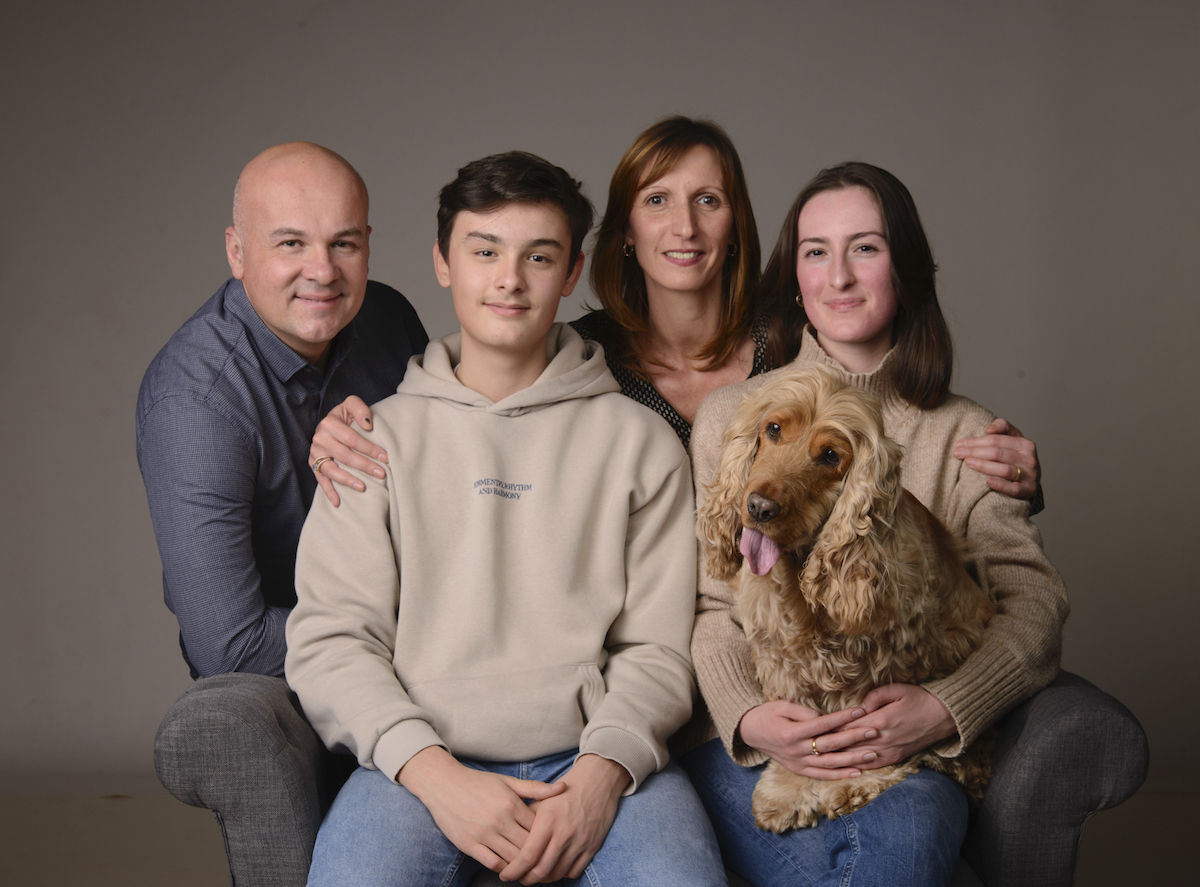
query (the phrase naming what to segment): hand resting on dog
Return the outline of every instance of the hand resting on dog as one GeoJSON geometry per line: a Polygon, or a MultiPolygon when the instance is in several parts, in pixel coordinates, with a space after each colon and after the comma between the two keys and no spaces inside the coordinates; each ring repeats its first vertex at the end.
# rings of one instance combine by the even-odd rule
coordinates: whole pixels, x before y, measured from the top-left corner
{"type": "Polygon", "coordinates": [[[847,778],[860,775],[862,767],[874,759],[874,752],[863,748],[851,754],[848,749],[877,738],[879,733],[872,728],[859,726],[843,729],[867,715],[864,708],[857,707],[823,715],[803,705],[782,700],[777,700],[754,707],[744,715],[739,726],[739,734],[746,745],[763,752],[795,773],[825,779],[847,778]],[[813,741],[817,737],[819,756],[812,755],[813,741]]]}
{"type": "Polygon", "coordinates": [[[822,716],[804,706],[783,701],[765,703],[747,712],[739,725],[739,734],[745,744],[762,752],[797,774],[829,780],[858,776],[863,771],[891,765],[954,735],[956,728],[948,710],[937,698],[919,686],[908,684],[892,684],[876,688],[868,693],[861,706],[822,716]],[[818,755],[812,755],[812,739],[817,738],[818,755]]]}
{"type": "Polygon", "coordinates": [[[877,731],[879,739],[847,748],[847,752],[873,752],[877,755],[872,763],[862,765],[864,769],[872,769],[893,764],[940,742],[956,733],[957,728],[947,708],[937,697],[917,685],[897,683],[878,687],[868,693],[861,705],[868,713],[852,726],[857,727],[868,727],[877,731]]]}

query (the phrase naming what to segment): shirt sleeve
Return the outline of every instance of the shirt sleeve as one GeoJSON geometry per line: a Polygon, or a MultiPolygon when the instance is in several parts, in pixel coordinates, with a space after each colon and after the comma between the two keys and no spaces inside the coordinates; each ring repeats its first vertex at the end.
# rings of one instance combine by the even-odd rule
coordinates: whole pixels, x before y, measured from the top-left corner
{"type": "Polygon", "coordinates": [[[172,395],[152,405],[138,434],[138,456],[163,569],[166,601],[177,617],[188,660],[201,677],[232,672],[246,672],[277,676],[283,675],[285,648],[284,628],[290,609],[265,605],[252,544],[251,514],[258,460],[254,444],[225,418],[192,395],[172,395]]]}
{"type": "Polygon", "coordinates": [[[606,695],[580,736],[580,754],[594,753],[623,765],[633,778],[625,793],[630,794],[650,775],[668,763],[667,739],[689,718],[694,686],[689,650],[695,595],[695,532],[691,472],[686,456],[673,439],[668,442],[679,451],[680,464],[660,480],[650,496],[631,513],[626,532],[626,592],[624,608],[609,629],[605,645],[609,655],[604,670],[606,695]]]}

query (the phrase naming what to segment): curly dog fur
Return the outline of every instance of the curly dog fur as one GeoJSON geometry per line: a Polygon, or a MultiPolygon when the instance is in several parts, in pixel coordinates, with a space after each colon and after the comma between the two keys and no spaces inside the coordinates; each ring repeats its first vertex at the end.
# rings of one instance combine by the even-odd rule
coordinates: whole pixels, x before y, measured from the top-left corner
{"type": "MultiPolygon", "coordinates": [[[[770,700],[789,700],[826,714],[858,704],[872,688],[893,682],[917,684],[951,674],[978,645],[995,606],[965,570],[961,546],[929,511],[900,484],[901,447],[885,436],[879,403],[868,393],[848,386],[835,370],[815,365],[784,375],[745,398],[725,433],[721,466],[697,525],[711,576],[736,583],[735,613],[750,641],[764,694],[770,700]]],[[[758,826],[775,832],[817,825],[821,813],[832,819],[857,809],[923,765],[959,780],[974,799],[980,798],[990,770],[986,744],[976,742],[959,758],[945,759],[927,750],[895,765],[867,771],[853,779],[827,781],[796,775],[772,760],[755,788],[753,810],[758,826]]]]}

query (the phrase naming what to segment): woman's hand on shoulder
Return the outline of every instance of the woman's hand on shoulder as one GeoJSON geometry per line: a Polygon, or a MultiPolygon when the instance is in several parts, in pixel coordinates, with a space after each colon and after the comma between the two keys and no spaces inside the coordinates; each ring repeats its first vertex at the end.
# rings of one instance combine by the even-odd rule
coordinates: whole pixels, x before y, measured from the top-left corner
{"type": "Polygon", "coordinates": [[[335,408],[318,424],[310,449],[310,467],[315,467],[318,484],[334,507],[340,506],[340,499],[334,484],[350,487],[360,492],[365,490],[364,483],[342,467],[347,466],[382,479],[386,474],[379,464],[388,462],[386,450],[365,439],[353,426],[357,424],[361,428],[371,430],[372,420],[370,408],[359,397],[352,395],[335,408]]]}
{"type": "Polygon", "coordinates": [[[822,715],[804,706],[784,701],[774,701],[757,706],[744,714],[737,729],[744,744],[764,753],[794,773],[814,778],[831,780],[861,775],[861,769],[875,760],[876,753],[873,749],[848,751],[852,747],[877,738],[878,732],[871,726],[850,725],[867,714],[864,708],[855,708],[822,715]]]}
{"type": "Polygon", "coordinates": [[[1035,495],[1040,485],[1040,466],[1035,442],[1024,437],[1019,429],[1004,419],[998,418],[989,425],[982,436],[962,439],[957,442],[953,455],[971,468],[987,476],[988,487],[1014,498],[1030,499],[1035,495]]]}

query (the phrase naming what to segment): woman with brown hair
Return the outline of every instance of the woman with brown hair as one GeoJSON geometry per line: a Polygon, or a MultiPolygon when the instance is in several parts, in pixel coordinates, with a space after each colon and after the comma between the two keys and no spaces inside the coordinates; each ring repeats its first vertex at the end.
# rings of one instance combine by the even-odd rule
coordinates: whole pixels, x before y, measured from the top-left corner
{"type": "Polygon", "coordinates": [[[600,342],[623,392],[665,416],[686,447],[697,408],[710,391],[765,371],[767,334],[759,303],[760,246],[741,161],[727,134],[713,123],[676,116],[663,119],[639,135],[618,163],[611,180],[606,211],[593,248],[590,281],[603,308],[571,324],[583,336],[600,342]]]}
{"type": "MultiPolygon", "coordinates": [[[[968,545],[974,576],[998,607],[980,646],[953,675],[921,685],[891,684],[872,690],[856,710],[823,715],[789,702],[763,698],[745,636],[732,615],[732,590],[725,583],[702,574],[691,653],[711,721],[706,741],[681,758],[714,823],[726,866],[758,886],[844,883],[852,869],[855,884],[948,884],[968,822],[965,796],[949,778],[926,770],[909,777],[854,813],[815,827],[774,834],[757,828],[749,814],[753,789],[768,757],[800,775],[832,780],[900,761],[927,747],[942,755],[956,755],[1005,712],[1044,686],[1056,674],[1068,601],[1061,578],[1046,558],[1028,504],[997,493],[996,480],[964,469],[954,453],[956,439],[985,431],[996,420],[984,408],[949,391],[952,362],[951,339],[936,298],[934,260],[913,200],[903,184],[887,171],[862,163],[846,163],[819,172],[793,203],[763,278],[775,335],[801,341],[791,367],[813,362],[840,369],[851,384],[875,394],[882,406],[886,433],[905,448],[903,484],[968,545]]],[[[691,448],[698,507],[702,509],[721,457],[723,433],[743,397],[775,374],[721,389],[705,401],[697,416],[691,448]]]]}

